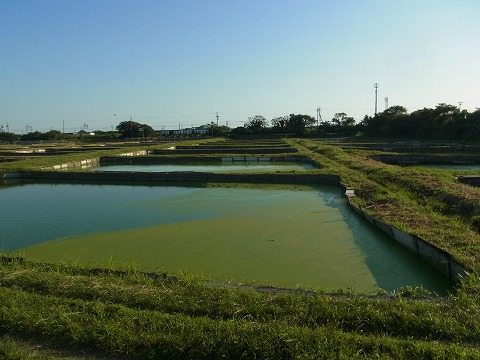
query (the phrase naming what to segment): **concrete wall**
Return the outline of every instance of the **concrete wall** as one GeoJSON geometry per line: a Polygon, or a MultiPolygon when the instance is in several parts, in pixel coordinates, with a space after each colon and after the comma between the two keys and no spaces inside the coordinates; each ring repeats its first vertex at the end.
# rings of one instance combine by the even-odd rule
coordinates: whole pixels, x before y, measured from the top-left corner
{"type": "Polygon", "coordinates": [[[146,156],[137,156],[133,157],[127,156],[119,156],[101,157],[99,161],[101,165],[114,164],[155,164],[187,162],[248,162],[269,162],[267,161],[274,162],[278,161],[281,162],[299,162],[311,164],[316,167],[321,167],[321,165],[314,161],[310,157],[304,156],[277,156],[273,157],[251,156],[214,157],[196,156],[190,156],[179,158],[174,158],[148,155],[146,156]]]}
{"type": "MultiPolygon", "coordinates": [[[[53,170],[71,170],[91,167],[96,166],[101,163],[101,158],[93,158],[89,159],[85,159],[81,161],[62,164],[57,165],[53,166],[53,170]]],[[[114,158],[134,157],[132,156],[146,155],[148,151],[144,150],[139,150],[141,151],[136,151],[132,152],[124,153],[114,158]]]]}
{"type": "Polygon", "coordinates": [[[443,273],[449,278],[456,282],[466,275],[466,270],[463,266],[453,259],[452,255],[447,252],[415,235],[409,234],[377,219],[366,212],[362,209],[354,205],[350,201],[350,205],[352,209],[361,215],[368,221],[387,234],[393,239],[413,252],[419,257],[426,261],[443,273]]]}
{"type": "Polygon", "coordinates": [[[85,168],[95,166],[99,164],[99,158],[94,158],[90,159],[86,159],[78,162],[74,162],[57,165],[53,166],[54,171],[55,170],[67,170],[85,168]]]}
{"type": "Polygon", "coordinates": [[[20,173],[22,178],[31,179],[47,179],[70,180],[107,181],[140,181],[163,182],[196,182],[200,181],[209,182],[241,182],[264,183],[286,183],[319,184],[317,183],[338,185],[341,182],[339,176],[335,175],[309,174],[283,174],[279,173],[269,174],[247,174],[225,173],[191,172],[66,172],[44,171],[25,171],[20,173]]]}
{"type": "Polygon", "coordinates": [[[0,172],[0,178],[3,179],[21,178],[23,177],[23,176],[22,172],[0,172]]]}
{"type": "Polygon", "coordinates": [[[221,154],[225,153],[232,154],[264,154],[293,153],[297,152],[298,150],[294,148],[280,148],[274,147],[272,148],[267,148],[255,149],[251,148],[243,149],[231,149],[227,150],[215,149],[182,149],[160,150],[155,150],[151,151],[151,154],[158,155],[186,155],[199,154],[197,155],[206,154],[221,154]]]}

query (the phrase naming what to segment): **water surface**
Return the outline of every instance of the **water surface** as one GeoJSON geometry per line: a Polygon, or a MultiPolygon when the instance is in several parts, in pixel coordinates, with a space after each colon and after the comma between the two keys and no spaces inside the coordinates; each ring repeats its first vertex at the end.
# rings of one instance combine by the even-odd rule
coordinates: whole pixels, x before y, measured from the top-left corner
{"type": "Polygon", "coordinates": [[[448,170],[452,170],[471,171],[479,171],[480,169],[480,165],[470,165],[462,164],[456,165],[458,164],[432,164],[430,165],[417,165],[415,166],[420,166],[437,169],[448,170]]]}
{"type": "Polygon", "coordinates": [[[281,162],[259,162],[239,161],[237,162],[215,162],[183,164],[150,164],[146,165],[130,164],[120,164],[99,166],[91,169],[93,171],[121,171],[144,172],[168,172],[183,171],[206,172],[213,172],[217,173],[224,172],[262,172],[285,171],[303,171],[316,169],[310,164],[303,163],[281,162]]]}
{"type": "Polygon", "coordinates": [[[442,275],[365,221],[348,208],[339,188],[327,186],[308,188],[277,186],[273,188],[207,188],[168,186],[53,184],[38,183],[0,188],[0,198],[2,205],[0,212],[0,246],[10,251],[20,250],[33,259],[52,262],[68,259],[78,259],[91,265],[112,260],[119,262],[135,262],[142,270],[164,271],[170,274],[185,272],[209,276],[214,280],[288,287],[312,287],[326,290],[349,289],[371,292],[381,288],[391,290],[408,285],[419,285],[442,294],[452,285],[442,275]]]}

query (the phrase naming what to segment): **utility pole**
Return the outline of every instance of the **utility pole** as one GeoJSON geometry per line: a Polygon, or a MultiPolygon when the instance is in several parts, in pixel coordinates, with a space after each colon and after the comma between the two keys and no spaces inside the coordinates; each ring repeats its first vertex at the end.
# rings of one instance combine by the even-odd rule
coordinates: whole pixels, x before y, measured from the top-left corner
{"type": "Polygon", "coordinates": [[[218,110],[216,113],[216,120],[217,126],[218,128],[218,123],[219,119],[218,110]]]}
{"type": "Polygon", "coordinates": [[[377,96],[379,84],[378,83],[374,83],[375,93],[375,113],[373,114],[377,115],[377,96]]]}

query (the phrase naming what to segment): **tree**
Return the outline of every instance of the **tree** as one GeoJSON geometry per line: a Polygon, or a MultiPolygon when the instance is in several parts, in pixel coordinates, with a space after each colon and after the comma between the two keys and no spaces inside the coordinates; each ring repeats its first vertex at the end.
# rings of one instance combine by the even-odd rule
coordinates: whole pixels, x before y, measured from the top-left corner
{"type": "Polygon", "coordinates": [[[284,132],[286,132],[288,123],[289,116],[282,116],[280,117],[276,117],[271,120],[272,127],[276,130],[278,130],[283,133],[284,132]]]}
{"type": "Polygon", "coordinates": [[[116,130],[121,131],[121,138],[140,138],[138,137],[147,138],[153,136],[155,130],[150,126],[146,124],[141,124],[137,122],[131,121],[123,121],[116,126],[116,130]]]}
{"type": "Polygon", "coordinates": [[[24,141],[42,141],[46,140],[45,134],[38,131],[34,131],[36,132],[30,132],[26,134],[21,135],[21,140],[24,141]]]}
{"type": "Polygon", "coordinates": [[[344,129],[353,127],[355,125],[355,121],[353,117],[349,117],[346,113],[342,112],[338,113],[335,113],[335,114],[331,121],[335,128],[339,130],[343,130],[344,129]]]}
{"type": "Polygon", "coordinates": [[[150,138],[154,136],[154,129],[150,126],[146,124],[141,124],[141,125],[138,130],[139,130],[139,136],[140,136],[145,139],[150,138]]]}
{"type": "Polygon", "coordinates": [[[18,139],[18,137],[15,133],[7,132],[0,132],[0,141],[14,141],[18,139]]]}
{"type": "Polygon", "coordinates": [[[51,130],[46,133],[45,134],[45,139],[48,140],[57,141],[62,139],[62,132],[61,132],[57,130],[51,130]]]}
{"type": "Polygon", "coordinates": [[[290,114],[288,121],[287,128],[295,134],[295,135],[300,136],[304,135],[305,131],[306,128],[312,126],[316,123],[316,119],[313,117],[308,115],[298,114],[290,114]]]}
{"type": "Polygon", "coordinates": [[[264,117],[260,115],[256,115],[256,116],[248,118],[248,122],[244,124],[244,127],[253,133],[257,134],[260,133],[261,129],[263,129],[267,127],[267,121],[264,117]]]}
{"type": "Polygon", "coordinates": [[[407,136],[412,133],[409,125],[409,116],[406,107],[396,105],[391,107],[380,113],[378,113],[373,117],[364,119],[365,129],[366,134],[372,136],[407,136]]]}

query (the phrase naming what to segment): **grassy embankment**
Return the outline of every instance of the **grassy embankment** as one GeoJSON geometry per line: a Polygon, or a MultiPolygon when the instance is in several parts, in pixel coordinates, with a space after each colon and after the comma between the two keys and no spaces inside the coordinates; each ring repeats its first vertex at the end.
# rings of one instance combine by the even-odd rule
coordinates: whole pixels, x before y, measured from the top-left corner
{"type": "Polygon", "coordinates": [[[103,355],[120,357],[169,359],[256,358],[279,359],[297,358],[306,359],[331,358],[480,358],[480,285],[473,279],[467,279],[457,294],[443,301],[410,299],[407,292],[395,296],[374,298],[340,295],[275,294],[207,286],[199,279],[181,277],[176,281],[163,276],[156,280],[130,270],[121,275],[107,272],[93,272],[74,265],[45,265],[14,261],[2,261],[0,267],[0,330],[3,335],[0,345],[0,357],[13,358],[81,358],[87,355],[98,359],[103,355]]]}
{"type": "Polygon", "coordinates": [[[181,143],[183,145],[191,145],[201,143],[207,143],[216,139],[210,139],[206,140],[194,140],[179,142],[155,143],[112,143],[92,144],[87,146],[83,146],[72,143],[37,144],[29,146],[9,145],[0,145],[0,152],[6,153],[0,156],[0,172],[18,171],[27,170],[52,170],[53,166],[63,164],[79,162],[86,159],[94,159],[103,156],[118,156],[122,154],[143,150],[163,150],[181,143]],[[51,155],[44,153],[29,154],[27,153],[14,153],[20,150],[27,150],[34,151],[39,149],[52,150],[71,150],[68,152],[51,155]],[[100,149],[103,145],[106,149],[100,149]]]}
{"type": "MultiPolygon", "coordinates": [[[[181,277],[175,281],[161,276],[157,281],[131,270],[123,274],[93,272],[74,265],[46,265],[15,261],[2,261],[0,267],[0,332],[0,355],[7,358],[112,358],[199,358],[302,358],[480,358],[480,279],[475,275],[465,278],[457,293],[445,299],[412,298],[408,288],[400,295],[373,298],[344,294],[318,295],[267,293],[206,286],[201,279],[181,277]]],[[[407,231],[413,232],[447,249],[471,268],[476,269],[478,260],[471,259],[477,252],[478,235],[471,228],[471,217],[458,212],[453,216],[449,215],[441,199],[461,196],[460,186],[437,174],[386,166],[367,159],[367,153],[356,150],[346,151],[309,141],[294,142],[299,149],[326,165],[322,172],[339,174],[347,184],[355,187],[358,205],[368,209],[377,216],[407,231]],[[439,190],[441,197],[427,192],[421,197],[426,189],[439,190]]]]}
{"type": "Polygon", "coordinates": [[[480,271],[480,235],[478,231],[478,219],[480,215],[480,189],[455,182],[453,171],[437,170],[418,167],[405,167],[388,165],[369,159],[374,151],[351,149],[344,149],[319,142],[304,140],[290,140],[295,146],[325,166],[320,172],[340,175],[344,183],[355,188],[355,204],[365,209],[374,216],[407,232],[415,234],[449,252],[461,263],[471,270],[480,271]]]}

